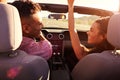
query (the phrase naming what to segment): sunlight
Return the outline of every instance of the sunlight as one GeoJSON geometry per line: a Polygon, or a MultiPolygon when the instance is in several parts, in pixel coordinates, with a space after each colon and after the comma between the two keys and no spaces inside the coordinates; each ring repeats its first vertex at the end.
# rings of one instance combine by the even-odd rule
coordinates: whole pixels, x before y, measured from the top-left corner
{"type": "MultiPolygon", "coordinates": [[[[118,11],[119,9],[119,0],[75,0],[74,5],[84,6],[89,7],[93,7],[103,9],[114,11],[118,11]]],[[[63,4],[67,4],[67,0],[58,0],[60,1],[56,0],[31,0],[35,2],[48,3],[52,3],[63,4]]],[[[9,2],[13,2],[15,0],[6,0],[9,2]]]]}
{"type": "Polygon", "coordinates": [[[76,0],[76,3],[80,5],[81,6],[93,7],[103,9],[114,11],[118,11],[119,9],[119,0],[76,0]]]}
{"type": "MultiPolygon", "coordinates": [[[[85,6],[89,7],[93,7],[103,9],[114,11],[118,11],[119,9],[119,0],[75,0],[74,5],[85,6]]],[[[45,3],[43,2],[48,3],[52,3],[63,4],[67,4],[67,0],[58,0],[60,1],[56,0],[36,0],[36,2],[41,2],[45,3]]],[[[33,1],[34,1],[35,0],[33,0],[33,1]]]]}

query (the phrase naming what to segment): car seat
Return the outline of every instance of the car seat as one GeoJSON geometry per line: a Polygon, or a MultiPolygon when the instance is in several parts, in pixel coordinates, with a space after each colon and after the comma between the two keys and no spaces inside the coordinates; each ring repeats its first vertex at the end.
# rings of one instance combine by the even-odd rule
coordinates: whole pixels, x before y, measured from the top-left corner
{"type": "Polygon", "coordinates": [[[45,80],[49,79],[49,67],[47,61],[39,56],[28,55],[26,52],[19,50],[17,50],[21,43],[22,39],[22,32],[20,19],[18,11],[14,6],[8,4],[2,3],[0,3],[0,80],[40,80],[45,80]]]}
{"type": "Polygon", "coordinates": [[[114,14],[113,17],[112,15],[108,24],[107,34],[107,38],[108,42],[114,46],[116,48],[113,50],[108,50],[104,51],[101,53],[96,53],[90,54],[81,59],[74,68],[71,74],[72,74],[72,76],[73,80],[120,80],[120,53],[119,51],[120,47],[120,22],[119,24],[120,20],[120,14],[114,14]]]}
{"type": "Polygon", "coordinates": [[[120,14],[116,14],[112,16],[110,20],[108,25],[107,38],[110,43],[114,46],[117,48],[115,49],[120,49],[120,14]]]}

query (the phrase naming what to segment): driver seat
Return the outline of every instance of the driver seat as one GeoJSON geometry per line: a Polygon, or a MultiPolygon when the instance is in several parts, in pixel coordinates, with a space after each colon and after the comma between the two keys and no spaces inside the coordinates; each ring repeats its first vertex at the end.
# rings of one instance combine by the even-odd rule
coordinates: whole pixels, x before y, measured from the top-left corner
{"type": "Polygon", "coordinates": [[[22,32],[20,19],[19,14],[17,10],[14,6],[8,4],[2,3],[0,1],[0,39],[1,37],[0,42],[0,80],[40,80],[47,80],[49,77],[49,67],[47,61],[39,56],[28,55],[28,54],[23,51],[19,50],[17,50],[21,43],[22,39],[22,32]]]}
{"type": "Polygon", "coordinates": [[[103,53],[98,53],[90,54],[81,59],[74,68],[72,72],[72,76],[73,80],[120,80],[120,51],[119,53],[120,45],[120,14],[114,14],[110,19],[108,26],[107,33],[107,38],[108,42],[112,44],[115,48],[115,50],[108,50],[101,52],[103,53]]]}

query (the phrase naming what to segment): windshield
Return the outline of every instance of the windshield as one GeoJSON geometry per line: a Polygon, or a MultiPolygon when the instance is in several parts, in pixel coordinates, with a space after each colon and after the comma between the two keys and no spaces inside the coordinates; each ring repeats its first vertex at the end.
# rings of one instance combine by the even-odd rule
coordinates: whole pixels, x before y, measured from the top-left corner
{"type": "MultiPolygon", "coordinates": [[[[82,6],[95,8],[107,10],[111,11],[116,12],[119,10],[119,0],[75,0],[74,5],[77,6],[82,6]]],[[[85,30],[83,31],[89,30],[89,29],[91,25],[96,19],[100,17],[100,16],[93,15],[89,15],[83,14],[74,13],[75,21],[75,25],[76,29],[81,30],[85,30]]],[[[58,19],[60,20],[53,19],[49,19],[48,16],[50,14],[54,14],[51,12],[45,11],[41,11],[43,18],[43,23],[45,28],[51,27],[58,28],[68,28],[68,24],[67,17],[68,13],[63,13],[66,15],[66,19],[58,19]]],[[[60,1],[56,0],[32,0],[35,2],[42,3],[57,4],[66,4],[67,6],[67,0],[58,0],[60,1]]],[[[15,0],[6,0],[9,2],[13,2],[15,0]]]]}

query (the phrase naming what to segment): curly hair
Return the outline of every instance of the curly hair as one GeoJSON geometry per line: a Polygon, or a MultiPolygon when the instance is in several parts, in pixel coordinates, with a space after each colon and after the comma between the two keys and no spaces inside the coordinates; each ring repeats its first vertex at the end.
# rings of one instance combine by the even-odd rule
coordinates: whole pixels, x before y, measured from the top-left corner
{"type": "Polygon", "coordinates": [[[39,4],[35,3],[31,2],[33,1],[27,0],[22,0],[18,1],[15,1],[11,4],[14,6],[18,9],[20,16],[21,17],[28,17],[39,11],[41,11],[41,8],[39,4]]]}

